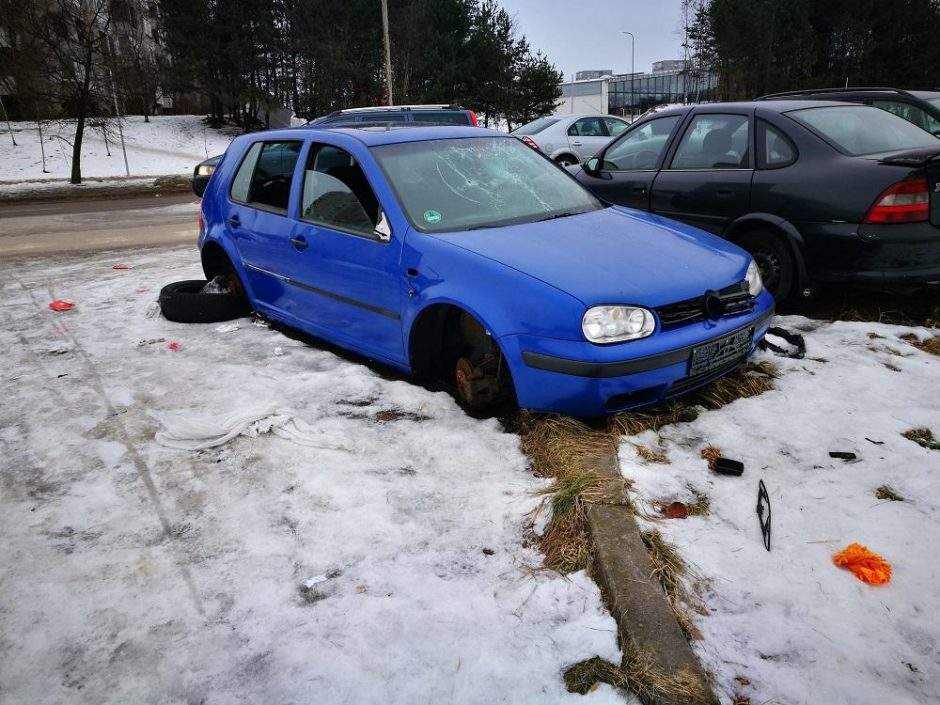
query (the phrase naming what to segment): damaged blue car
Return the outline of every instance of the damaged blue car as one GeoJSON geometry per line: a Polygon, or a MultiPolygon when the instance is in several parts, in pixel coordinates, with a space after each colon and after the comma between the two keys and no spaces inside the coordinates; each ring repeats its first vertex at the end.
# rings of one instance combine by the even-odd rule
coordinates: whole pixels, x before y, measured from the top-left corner
{"type": "Polygon", "coordinates": [[[203,268],[209,280],[222,274],[255,311],[267,318],[418,377],[440,380],[468,409],[482,409],[511,399],[524,408],[593,417],[641,407],[689,392],[735,369],[752,353],[769,326],[774,304],[750,255],[726,240],[665,218],[604,203],[548,159],[509,135],[471,127],[404,127],[364,125],[358,128],[309,127],[251,134],[236,138],[221,160],[203,195],[199,242],[203,268]]]}

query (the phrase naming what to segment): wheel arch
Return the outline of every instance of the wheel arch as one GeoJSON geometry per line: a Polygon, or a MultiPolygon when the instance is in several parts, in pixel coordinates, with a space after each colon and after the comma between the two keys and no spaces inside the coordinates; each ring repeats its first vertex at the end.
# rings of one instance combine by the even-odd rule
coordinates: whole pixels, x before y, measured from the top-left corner
{"type": "Polygon", "coordinates": [[[431,300],[415,314],[408,329],[407,340],[407,349],[409,365],[413,373],[420,374],[433,370],[433,362],[435,355],[440,353],[444,336],[447,331],[448,324],[456,318],[467,316],[475,322],[483,331],[487,332],[497,348],[501,350],[496,336],[480,314],[464,304],[450,299],[431,300]]]}
{"type": "Polygon", "coordinates": [[[751,213],[734,220],[725,230],[724,237],[731,242],[737,244],[749,233],[760,230],[769,231],[778,235],[787,245],[793,256],[796,267],[796,290],[802,298],[809,296],[812,288],[812,280],[806,264],[806,250],[804,238],[798,230],[792,223],[781,217],[766,213],[751,213]]]}

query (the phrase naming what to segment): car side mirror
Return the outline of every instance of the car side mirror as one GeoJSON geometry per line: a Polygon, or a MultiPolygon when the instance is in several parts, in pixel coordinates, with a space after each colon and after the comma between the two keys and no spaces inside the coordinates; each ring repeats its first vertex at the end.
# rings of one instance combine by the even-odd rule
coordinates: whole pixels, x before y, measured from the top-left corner
{"type": "Polygon", "coordinates": [[[391,229],[384,210],[379,209],[378,220],[373,230],[373,234],[382,242],[389,242],[391,239],[391,229]]]}
{"type": "Polygon", "coordinates": [[[585,171],[592,174],[596,174],[600,170],[601,164],[601,159],[597,157],[593,157],[588,160],[584,166],[585,171]]]}
{"type": "Polygon", "coordinates": [[[192,182],[192,190],[197,197],[202,198],[208,185],[211,175],[201,175],[193,177],[192,182]]]}

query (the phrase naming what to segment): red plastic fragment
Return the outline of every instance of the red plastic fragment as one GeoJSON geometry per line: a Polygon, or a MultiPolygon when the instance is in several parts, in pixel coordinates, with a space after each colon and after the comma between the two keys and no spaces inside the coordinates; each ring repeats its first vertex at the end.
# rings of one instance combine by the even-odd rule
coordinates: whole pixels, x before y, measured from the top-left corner
{"type": "Polygon", "coordinates": [[[74,309],[75,305],[72,303],[64,300],[54,300],[49,304],[49,308],[55,311],[66,311],[74,309]]]}
{"type": "Polygon", "coordinates": [[[168,344],[168,349],[172,351],[176,351],[180,349],[180,346],[178,342],[174,341],[168,344]]]}
{"type": "Polygon", "coordinates": [[[113,270],[129,270],[131,267],[127,265],[123,264],[117,264],[112,267],[113,270]]]}

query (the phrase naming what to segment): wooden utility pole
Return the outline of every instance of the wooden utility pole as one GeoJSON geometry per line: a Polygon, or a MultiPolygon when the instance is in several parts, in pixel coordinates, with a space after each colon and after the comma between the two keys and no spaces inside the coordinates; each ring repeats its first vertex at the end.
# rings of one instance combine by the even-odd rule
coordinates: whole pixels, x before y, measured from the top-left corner
{"type": "Polygon", "coordinates": [[[385,55],[385,67],[387,95],[387,104],[390,106],[394,105],[392,85],[392,80],[390,54],[389,25],[388,16],[387,0],[381,0],[383,31],[385,55]]]}

